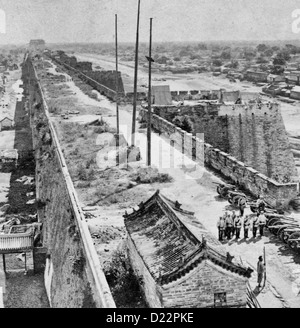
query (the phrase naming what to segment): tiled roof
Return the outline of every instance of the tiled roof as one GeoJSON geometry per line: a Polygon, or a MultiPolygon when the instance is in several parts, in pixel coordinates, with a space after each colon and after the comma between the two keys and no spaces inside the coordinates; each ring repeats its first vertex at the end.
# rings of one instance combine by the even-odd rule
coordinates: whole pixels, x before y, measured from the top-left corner
{"type": "Polygon", "coordinates": [[[252,271],[240,265],[228,261],[225,253],[215,249],[221,245],[203,226],[194,216],[193,212],[184,211],[180,208],[181,204],[174,202],[162,195],[157,191],[148,201],[139,205],[139,209],[132,212],[134,213],[124,215],[126,228],[131,239],[149,271],[155,280],[162,285],[167,284],[184,276],[204,260],[208,259],[227,270],[249,278],[252,271]],[[201,232],[202,239],[196,236],[193,232],[194,228],[201,232]]]}
{"type": "Polygon", "coordinates": [[[31,231],[30,232],[24,233],[0,234],[0,254],[4,252],[5,253],[29,250],[33,248],[33,235],[31,231]]]}

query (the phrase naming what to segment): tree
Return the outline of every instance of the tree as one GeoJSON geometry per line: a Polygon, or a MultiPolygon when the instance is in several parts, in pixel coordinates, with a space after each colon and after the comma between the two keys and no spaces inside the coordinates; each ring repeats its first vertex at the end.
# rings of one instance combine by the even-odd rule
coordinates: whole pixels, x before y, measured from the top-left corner
{"type": "Polygon", "coordinates": [[[189,56],[190,54],[191,53],[187,50],[185,49],[181,49],[183,50],[180,50],[179,55],[181,57],[189,56]]]}
{"type": "Polygon", "coordinates": [[[271,49],[266,49],[268,50],[264,51],[264,56],[269,57],[271,57],[273,55],[274,51],[271,49]]]}
{"type": "Polygon", "coordinates": [[[221,60],[217,59],[214,59],[216,60],[212,60],[214,61],[212,62],[214,66],[220,67],[221,65],[222,67],[222,63],[223,64],[221,60]]]}
{"type": "Polygon", "coordinates": [[[232,61],[230,65],[231,68],[236,69],[239,67],[239,62],[237,61],[232,61]]]}
{"type": "Polygon", "coordinates": [[[228,60],[231,59],[231,55],[230,51],[223,51],[221,54],[221,58],[228,60]]]}
{"type": "Polygon", "coordinates": [[[274,66],[279,65],[283,66],[287,64],[285,63],[291,58],[289,53],[286,51],[280,51],[282,52],[278,52],[276,56],[273,60],[273,64],[274,66]]]}
{"type": "Polygon", "coordinates": [[[274,65],[271,70],[271,74],[280,75],[284,73],[284,67],[283,67],[279,65],[274,65]]]}
{"type": "Polygon", "coordinates": [[[156,58],[156,63],[161,64],[166,64],[169,59],[169,58],[165,56],[163,56],[159,57],[157,60],[156,58]]]}
{"type": "Polygon", "coordinates": [[[251,60],[256,56],[256,52],[255,51],[247,50],[246,50],[244,54],[244,55],[247,60],[251,60]]]}
{"type": "Polygon", "coordinates": [[[275,52],[280,50],[281,49],[277,46],[273,46],[271,49],[275,52]]]}
{"type": "Polygon", "coordinates": [[[265,64],[269,62],[267,59],[262,56],[261,56],[257,58],[256,62],[259,64],[265,64]]]}
{"type": "Polygon", "coordinates": [[[207,45],[204,43],[199,43],[198,45],[198,49],[201,50],[207,50],[207,45]]]}
{"type": "Polygon", "coordinates": [[[259,44],[256,49],[257,49],[258,52],[264,52],[269,48],[264,44],[259,44]]]}
{"type": "Polygon", "coordinates": [[[182,116],[176,116],[172,121],[173,124],[179,127],[185,131],[189,133],[191,133],[193,129],[193,124],[190,118],[186,115],[182,116]]]}
{"type": "Polygon", "coordinates": [[[201,56],[197,54],[192,54],[191,56],[190,54],[190,59],[193,60],[197,59],[201,59],[201,56]]]}

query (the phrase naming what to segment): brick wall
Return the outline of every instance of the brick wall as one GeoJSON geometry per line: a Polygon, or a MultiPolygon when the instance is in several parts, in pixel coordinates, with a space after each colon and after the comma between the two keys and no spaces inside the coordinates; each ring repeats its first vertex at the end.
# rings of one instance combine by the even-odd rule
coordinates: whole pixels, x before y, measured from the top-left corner
{"type": "MultiPolygon", "coordinates": [[[[154,129],[170,140],[172,145],[177,149],[185,153],[192,159],[202,164],[204,159],[206,165],[218,171],[248,191],[255,196],[262,194],[271,205],[276,206],[280,203],[284,205],[288,205],[289,201],[296,197],[298,193],[298,183],[280,183],[270,178],[242,162],[236,158],[207,143],[204,143],[204,154],[203,151],[203,141],[197,138],[177,127],[173,124],[157,115],[153,113],[152,118],[152,125],[154,129]],[[196,158],[191,158],[190,153],[195,154],[196,150],[196,158]]],[[[260,149],[257,140],[253,138],[254,149],[252,156],[259,156],[260,149]]],[[[140,109],[140,120],[146,120],[147,111],[144,109],[140,109]]],[[[253,128],[262,129],[260,124],[257,128],[254,124],[249,131],[253,128]]],[[[236,136],[236,141],[231,141],[238,143],[238,139],[236,136]]],[[[262,133],[257,131],[254,133],[262,133]]]]}
{"type": "Polygon", "coordinates": [[[28,87],[28,79],[30,75],[29,104],[36,162],[36,186],[38,217],[43,224],[42,236],[43,246],[47,248],[47,256],[45,274],[45,284],[49,300],[52,307],[68,307],[72,308],[91,307],[116,307],[100,264],[99,259],[82,212],[54,129],[49,118],[47,106],[30,59],[28,59],[23,67],[23,80],[26,87],[28,87]]]}
{"type": "Polygon", "coordinates": [[[226,292],[227,307],[246,307],[246,302],[247,278],[244,278],[236,274],[231,273],[215,265],[208,260],[205,260],[180,281],[162,287],[163,302],[163,306],[168,308],[185,307],[183,308],[194,307],[200,308],[209,307],[214,307],[214,294],[226,292]]]}
{"type": "Polygon", "coordinates": [[[128,234],[127,241],[128,255],[130,259],[132,267],[134,271],[136,276],[141,279],[140,285],[143,290],[145,297],[147,303],[149,307],[154,308],[158,308],[162,307],[161,288],[158,286],[149,272],[138,252],[132,240],[128,234]]]}
{"type": "Polygon", "coordinates": [[[259,105],[255,104],[241,105],[207,105],[183,106],[160,106],[154,107],[154,113],[172,122],[175,117],[186,115],[193,121],[193,133],[204,133],[205,142],[227,153],[257,170],[261,173],[281,183],[285,183],[293,181],[298,181],[298,176],[293,156],[281,114],[279,104],[263,104],[259,105]]]}
{"type": "Polygon", "coordinates": [[[183,278],[170,284],[161,286],[156,283],[147,268],[139,254],[130,236],[127,239],[128,254],[134,271],[137,277],[141,278],[141,286],[144,292],[146,300],[150,308],[156,308],[163,307],[167,308],[208,307],[214,307],[214,294],[219,293],[226,292],[227,306],[232,307],[246,307],[246,288],[247,279],[218,267],[208,260],[205,260],[193,270],[183,278]]]}

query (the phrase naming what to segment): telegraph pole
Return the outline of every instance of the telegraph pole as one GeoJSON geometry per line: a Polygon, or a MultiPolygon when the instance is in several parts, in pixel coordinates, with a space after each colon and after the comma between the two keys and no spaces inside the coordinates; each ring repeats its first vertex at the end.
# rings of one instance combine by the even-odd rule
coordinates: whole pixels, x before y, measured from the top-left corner
{"type": "Polygon", "coordinates": [[[115,81],[116,87],[115,85],[116,91],[116,117],[117,129],[116,144],[117,156],[116,161],[117,159],[117,165],[119,165],[119,123],[119,112],[118,103],[119,99],[118,94],[118,47],[117,28],[117,14],[115,14],[115,41],[116,59],[116,77],[115,81]]]}
{"type": "Polygon", "coordinates": [[[149,52],[149,58],[147,58],[149,62],[149,72],[148,91],[148,117],[147,136],[147,165],[151,167],[151,117],[152,113],[151,112],[152,108],[151,89],[151,65],[154,60],[151,58],[152,46],[152,18],[150,18],[150,33],[149,52]]]}
{"type": "Polygon", "coordinates": [[[138,65],[138,59],[139,39],[139,30],[140,10],[140,0],[138,0],[138,4],[137,23],[136,40],[135,57],[135,61],[134,80],[134,88],[133,105],[132,122],[132,126],[131,145],[135,147],[135,139],[136,121],[136,117],[137,97],[137,85],[138,65]]]}

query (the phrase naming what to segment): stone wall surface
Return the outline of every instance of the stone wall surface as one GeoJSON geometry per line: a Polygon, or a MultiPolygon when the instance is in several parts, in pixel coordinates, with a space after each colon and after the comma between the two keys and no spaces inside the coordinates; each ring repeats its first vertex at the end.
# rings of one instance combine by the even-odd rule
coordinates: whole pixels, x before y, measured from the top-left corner
{"type": "Polygon", "coordinates": [[[141,285],[148,305],[152,308],[201,308],[214,307],[214,297],[215,293],[226,293],[226,307],[242,308],[246,307],[246,298],[247,278],[240,277],[217,266],[208,260],[205,260],[193,270],[189,273],[184,278],[169,284],[161,286],[157,284],[151,275],[130,237],[127,237],[128,253],[130,259],[135,273],[141,280],[141,285]]]}
{"type": "Polygon", "coordinates": [[[49,300],[52,307],[80,308],[85,307],[116,307],[114,302],[91,237],[74,188],[54,129],[49,118],[47,106],[31,60],[27,58],[23,65],[23,80],[28,89],[30,114],[36,162],[36,188],[38,215],[39,221],[43,223],[42,236],[43,247],[47,248],[45,276],[45,284],[49,300]]]}
{"type": "Polygon", "coordinates": [[[205,142],[233,156],[238,160],[280,183],[287,183],[299,180],[292,151],[281,114],[279,104],[275,103],[267,103],[263,104],[253,103],[246,105],[228,105],[202,104],[191,106],[158,106],[154,107],[154,113],[163,118],[171,122],[178,116],[188,116],[193,124],[193,134],[203,133],[205,142]]]}
{"type": "Polygon", "coordinates": [[[127,242],[128,254],[131,261],[131,264],[136,276],[142,280],[140,285],[144,293],[146,301],[149,307],[154,308],[159,308],[163,307],[162,302],[162,297],[160,289],[149,272],[137,250],[130,236],[127,237],[127,242]]]}
{"type": "MultiPolygon", "coordinates": [[[[267,176],[236,158],[221,150],[216,148],[191,134],[184,131],[160,116],[152,114],[152,125],[154,129],[170,140],[170,144],[183,153],[187,155],[192,159],[202,164],[204,159],[206,165],[218,171],[255,196],[263,195],[268,203],[273,206],[286,205],[297,196],[299,184],[295,182],[287,183],[281,183],[267,176]]],[[[140,111],[140,118],[143,122],[147,120],[147,110],[142,108],[140,111]]],[[[259,153],[262,150],[256,146],[255,152],[259,153]]],[[[236,136],[235,144],[240,143],[236,136]]],[[[258,141],[254,140],[254,143],[258,141]]]]}
{"type": "Polygon", "coordinates": [[[177,284],[173,284],[167,285],[162,287],[163,302],[163,306],[169,308],[174,308],[178,307],[183,308],[207,308],[214,307],[214,296],[218,293],[226,293],[226,302],[223,306],[238,308],[246,308],[246,288],[247,290],[246,278],[237,277],[235,274],[229,273],[213,264],[209,260],[205,260],[196,268],[182,281],[177,284]]]}

